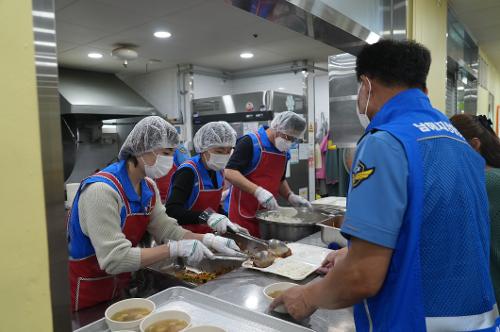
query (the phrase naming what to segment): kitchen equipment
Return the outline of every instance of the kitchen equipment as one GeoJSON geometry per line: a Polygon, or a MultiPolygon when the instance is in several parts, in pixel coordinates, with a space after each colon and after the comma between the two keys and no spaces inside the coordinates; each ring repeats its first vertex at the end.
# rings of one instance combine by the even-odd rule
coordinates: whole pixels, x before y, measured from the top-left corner
{"type": "Polygon", "coordinates": [[[248,255],[241,253],[242,254],[234,255],[229,255],[217,254],[210,258],[212,260],[219,260],[236,261],[243,262],[247,260],[248,259],[248,255]]]}
{"type": "Polygon", "coordinates": [[[347,239],[341,235],[341,229],[340,229],[344,219],[344,215],[336,215],[335,217],[329,220],[317,224],[321,229],[321,238],[323,242],[328,245],[331,243],[336,243],[343,247],[347,246],[347,239]]]}
{"type": "MultiPolygon", "coordinates": [[[[193,326],[204,325],[216,325],[222,327],[228,332],[278,332],[282,331],[293,332],[310,332],[313,330],[255,311],[251,311],[244,308],[215,298],[197,291],[188,289],[183,287],[172,287],[156,294],[148,298],[155,303],[159,311],[172,310],[178,310],[183,311],[189,314],[191,318],[191,322],[193,326]]],[[[107,332],[108,331],[104,318],[77,330],[74,332],[107,332]]]]}
{"type": "Polygon", "coordinates": [[[260,233],[262,238],[265,239],[275,238],[284,241],[296,241],[314,233],[319,229],[316,224],[332,218],[330,216],[323,213],[310,211],[307,207],[302,208],[296,208],[297,212],[292,218],[287,211],[286,215],[282,215],[282,210],[276,210],[272,211],[268,210],[261,210],[256,213],[256,219],[258,220],[260,233]]]}
{"type": "Polygon", "coordinates": [[[235,234],[241,237],[259,244],[263,246],[272,253],[276,256],[282,256],[287,253],[289,249],[286,244],[282,241],[277,239],[263,240],[253,236],[244,232],[235,232],[229,228],[227,232],[235,234]]]}
{"type": "Polygon", "coordinates": [[[268,251],[264,250],[259,252],[252,257],[253,263],[256,267],[262,268],[266,268],[274,263],[276,257],[268,251]]]}
{"type": "Polygon", "coordinates": [[[291,249],[292,255],[285,258],[276,258],[273,264],[265,268],[261,268],[254,266],[253,261],[249,260],[243,263],[242,266],[246,268],[279,275],[294,280],[303,280],[319,268],[321,264],[331,250],[315,246],[298,243],[288,243],[288,247],[291,249]]]}

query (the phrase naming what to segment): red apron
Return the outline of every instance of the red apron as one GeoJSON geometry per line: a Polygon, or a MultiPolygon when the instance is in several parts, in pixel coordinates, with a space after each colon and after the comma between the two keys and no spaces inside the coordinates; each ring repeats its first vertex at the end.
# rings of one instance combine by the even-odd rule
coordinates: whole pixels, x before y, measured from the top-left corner
{"type": "MultiPolygon", "coordinates": [[[[111,300],[117,297],[128,287],[131,277],[131,273],[123,273],[116,275],[110,275],[100,269],[96,256],[94,255],[81,259],[69,261],[69,273],[71,290],[72,310],[77,311],[81,309],[93,306],[99,303],[111,300]]],[[[156,195],[153,196],[149,205],[145,213],[131,213],[130,204],[123,188],[121,184],[115,176],[109,173],[101,172],[93,176],[102,176],[112,181],[118,189],[120,195],[124,203],[127,213],[122,231],[127,239],[132,243],[132,247],[135,247],[142,238],[145,233],[150,220],[150,215],[156,201],[156,195]]],[[[154,187],[150,180],[146,179],[149,188],[154,192],[154,187]]]]}
{"type": "MultiPolygon", "coordinates": [[[[198,180],[198,195],[189,209],[195,211],[203,211],[210,207],[217,212],[219,208],[223,190],[223,185],[222,183],[220,189],[205,189],[204,187],[203,180],[195,162],[190,160],[185,162],[192,165],[197,174],[198,180]]],[[[206,233],[212,233],[213,231],[208,225],[204,224],[188,224],[186,225],[182,225],[182,227],[191,231],[195,233],[205,234],[206,233]]]]}
{"type": "MultiPolygon", "coordinates": [[[[246,178],[253,183],[269,191],[276,197],[278,197],[284,170],[286,166],[287,159],[285,154],[281,154],[265,151],[263,147],[261,139],[258,133],[255,133],[259,142],[261,153],[260,159],[255,169],[245,176],[246,178]]],[[[251,194],[245,192],[233,185],[229,205],[229,219],[233,222],[237,223],[248,230],[252,236],[260,237],[259,225],[255,217],[257,211],[261,208],[257,199],[251,194]]]]}
{"type": "Polygon", "coordinates": [[[159,190],[161,201],[164,206],[166,202],[168,197],[168,196],[171,183],[171,179],[178,167],[174,164],[169,172],[164,176],[155,180],[156,183],[159,190]]]}

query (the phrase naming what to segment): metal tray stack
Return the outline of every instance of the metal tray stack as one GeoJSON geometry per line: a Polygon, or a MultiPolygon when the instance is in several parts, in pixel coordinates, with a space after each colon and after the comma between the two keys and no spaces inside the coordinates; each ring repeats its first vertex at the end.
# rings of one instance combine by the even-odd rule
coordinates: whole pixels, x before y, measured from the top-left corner
{"type": "MultiPolygon", "coordinates": [[[[197,291],[181,287],[173,287],[154,295],[148,298],[157,304],[157,311],[172,310],[180,310],[186,312],[191,316],[193,326],[208,324],[217,326],[222,328],[229,332],[275,332],[279,331],[294,332],[309,332],[313,330],[301,326],[290,323],[262,313],[247,310],[243,308],[202,293],[197,291]]],[[[74,332],[106,332],[109,331],[104,318],[77,330],[74,332]]]]}

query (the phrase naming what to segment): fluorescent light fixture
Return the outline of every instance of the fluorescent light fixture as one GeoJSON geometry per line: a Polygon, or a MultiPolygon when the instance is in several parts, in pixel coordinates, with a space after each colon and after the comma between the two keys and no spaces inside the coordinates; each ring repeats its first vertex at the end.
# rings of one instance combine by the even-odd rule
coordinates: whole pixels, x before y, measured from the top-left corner
{"type": "Polygon", "coordinates": [[[164,39],[169,38],[173,35],[170,32],[166,31],[156,31],[155,33],[154,31],[154,36],[157,38],[164,39]]]}
{"type": "Polygon", "coordinates": [[[32,11],[32,15],[36,17],[47,18],[55,19],[55,15],[54,12],[42,11],[32,11]]]}
{"type": "Polygon", "coordinates": [[[254,57],[254,54],[250,52],[244,52],[240,54],[240,57],[244,59],[250,59],[254,57]]]}
{"type": "Polygon", "coordinates": [[[35,63],[37,66],[48,67],[57,67],[57,63],[55,62],[38,61],[35,61],[35,63]]]}
{"type": "Polygon", "coordinates": [[[37,58],[51,60],[57,60],[57,57],[55,56],[39,55],[38,54],[34,56],[37,58]]]}
{"type": "Polygon", "coordinates": [[[33,29],[34,32],[38,33],[55,34],[55,30],[51,29],[47,29],[35,27],[33,29]]]}
{"type": "Polygon", "coordinates": [[[368,36],[365,41],[369,44],[373,44],[379,41],[380,40],[380,36],[377,34],[373,32],[370,32],[368,36]]]}
{"type": "Polygon", "coordinates": [[[52,47],[56,47],[56,43],[54,42],[35,41],[34,44],[38,46],[45,46],[52,47]]]}
{"type": "Polygon", "coordinates": [[[462,91],[464,90],[464,87],[463,86],[459,86],[458,88],[457,86],[457,90],[462,91]]]}
{"type": "Polygon", "coordinates": [[[286,89],[283,87],[278,87],[278,90],[282,90],[281,91],[286,89]]]}
{"type": "Polygon", "coordinates": [[[99,59],[103,57],[104,56],[100,53],[98,53],[92,52],[94,53],[90,53],[89,52],[88,57],[94,59],[99,59]]]}

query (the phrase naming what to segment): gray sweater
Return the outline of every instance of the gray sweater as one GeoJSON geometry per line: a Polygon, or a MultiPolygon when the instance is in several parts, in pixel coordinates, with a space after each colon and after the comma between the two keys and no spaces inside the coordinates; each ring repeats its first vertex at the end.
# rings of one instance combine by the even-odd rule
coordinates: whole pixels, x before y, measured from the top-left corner
{"type": "MultiPolygon", "coordinates": [[[[80,225],[83,233],[89,237],[94,248],[100,268],[110,274],[136,271],[140,269],[141,261],[140,248],[135,248],[125,236],[121,229],[121,223],[120,212],[123,205],[120,195],[108,184],[101,182],[88,185],[80,196],[78,204],[80,225]]],[[[187,231],[178,225],[176,220],[167,216],[165,209],[161,202],[158,190],[155,185],[156,204],[153,209],[147,230],[154,238],[157,244],[165,243],[169,240],[181,240],[187,231]]]]}

